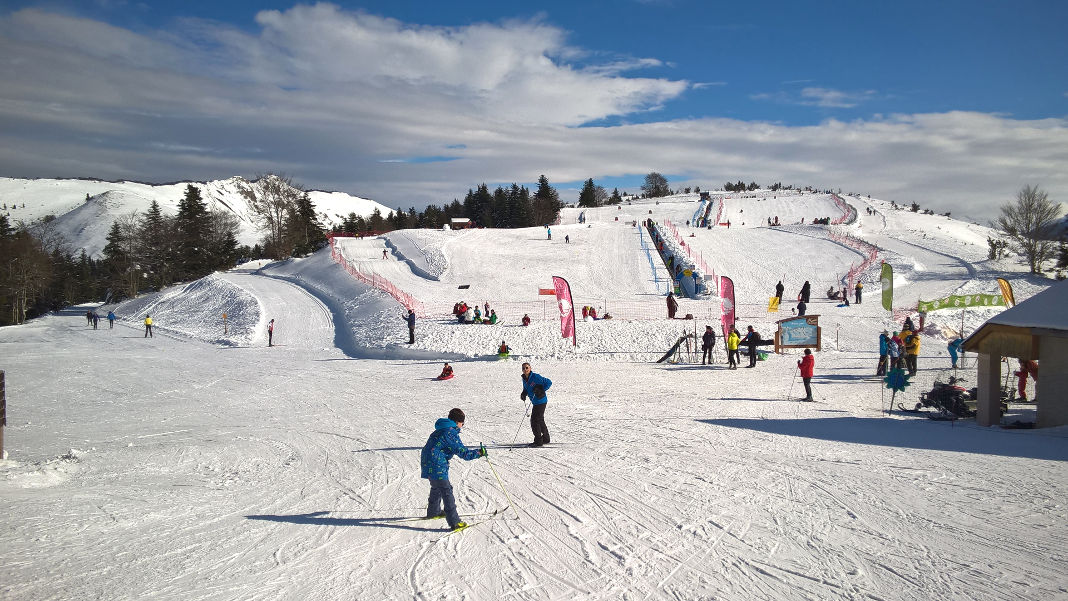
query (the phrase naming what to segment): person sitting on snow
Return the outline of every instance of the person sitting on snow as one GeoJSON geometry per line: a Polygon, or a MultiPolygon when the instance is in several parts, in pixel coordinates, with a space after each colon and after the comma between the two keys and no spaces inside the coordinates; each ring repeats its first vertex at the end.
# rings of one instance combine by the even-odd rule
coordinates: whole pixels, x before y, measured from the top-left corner
{"type": "Polygon", "coordinates": [[[463,316],[463,323],[474,323],[474,312],[469,306],[466,310],[463,316]]]}
{"type": "Polygon", "coordinates": [[[495,309],[491,309],[490,313],[487,319],[484,319],[483,323],[490,325],[496,324],[498,320],[497,315],[495,309]]]}
{"type": "Polygon", "coordinates": [[[439,379],[443,379],[448,378],[453,376],[453,369],[450,364],[446,362],[442,371],[440,375],[439,374],[439,379]]]}
{"type": "Polygon", "coordinates": [[[528,314],[524,314],[523,318],[522,319],[522,325],[525,326],[529,326],[531,322],[531,320],[528,314]]]}
{"type": "Polygon", "coordinates": [[[498,356],[508,356],[511,350],[504,340],[498,348],[498,356]]]}

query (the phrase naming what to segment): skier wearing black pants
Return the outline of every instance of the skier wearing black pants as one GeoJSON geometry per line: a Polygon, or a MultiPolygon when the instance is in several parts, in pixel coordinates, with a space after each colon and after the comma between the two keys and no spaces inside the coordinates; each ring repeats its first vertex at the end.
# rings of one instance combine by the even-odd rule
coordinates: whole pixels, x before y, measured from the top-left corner
{"type": "Polygon", "coordinates": [[[404,318],[407,322],[409,333],[409,340],[407,344],[414,344],[415,340],[415,324],[416,316],[413,309],[409,309],[408,314],[404,318]]]}
{"type": "Polygon", "coordinates": [[[702,337],[702,344],[703,352],[702,365],[707,364],[712,365],[712,354],[715,344],[716,337],[711,325],[706,325],[706,329],[702,337]]]}
{"type": "Polygon", "coordinates": [[[752,326],[748,326],[747,331],[748,329],[747,335],[742,339],[741,344],[748,345],[748,351],[749,363],[748,368],[752,368],[756,366],[757,358],[757,347],[761,341],[760,335],[756,332],[752,326]]]}
{"type": "Polygon", "coordinates": [[[814,357],[811,352],[811,350],[806,348],[804,352],[804,357],[797,362],[806,392],[806,396],[802,401],[813,402],[813,398],[811,388],[811,381],[814,371],[814,357]]]}
{"type": "Polygon", "coordinates": [[[550,437],[544,419],[544,415],[548,400],[545,391],[551,387],[552,383],[549,379],[533,372],[529,363],[522,363],[522,374],[523,390],[520,396],[521,400],[526,400],[529,396],[532,408],[530,422],[535,441],[529,446],[539,447],[549,443],[550,437]]]}

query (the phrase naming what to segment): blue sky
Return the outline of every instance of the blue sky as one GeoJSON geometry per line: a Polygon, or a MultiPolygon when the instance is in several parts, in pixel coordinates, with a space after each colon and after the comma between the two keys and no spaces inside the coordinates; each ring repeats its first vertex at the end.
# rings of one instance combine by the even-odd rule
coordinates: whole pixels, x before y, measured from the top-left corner
{"type": "Polygon", "coordinates": [[[662,0],[595,2],[338,2],[322,5],[287,2],[136,2],[102,1],[4,2],[0,11],[0,78],[18,84],[0,91],[1,176],[74,176],[149,180],[204,179],[282,170],[308,187],[339,189],[403,207],[445,202],[482,182],[531,184],[544,172],[567,198],[589,176],[603,186],[635,189],[649,170],[666,174],[673,186],[715,187],[738,179],[840,188],[987,219],[1025,183],[1038,184],[1062,202],[1068,190],[1066,116],[1068,112],[1068,2],[707,2],[662,0]]]}

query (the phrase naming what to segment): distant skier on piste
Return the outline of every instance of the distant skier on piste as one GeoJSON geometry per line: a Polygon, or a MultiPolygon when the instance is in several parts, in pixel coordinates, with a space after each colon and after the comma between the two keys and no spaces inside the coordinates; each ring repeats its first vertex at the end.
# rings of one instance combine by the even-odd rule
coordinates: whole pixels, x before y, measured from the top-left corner
{"type": "Polygon", "coordinates": [[[530,446],[539,447],[549,443],[550,437],[544,419],[544,415],[548,400],[545,392],[551,387],[552,383],[549,379],[533,372],[529,363],[522,363],[522,376],[523,390],[519,398],[525,401],[529,397],[532,407],[530,422],[535,441],[530,446]]]}
{"type": "Polygon", "coordinates": [[[451,531],[466,528],[467,524],[460,520],[456,507],[452,486],[449,480],[449,461],[454,455],[468,461],[488,455],[484,445],[476,449],[466,447],[461,441],[459,433],[465,422],[465,414],[460,408],[454,408],[449,413],[447,418],[439,418],[435,424],[435,430],[428,439],[421,452],[421,478],[430,480],[430,492],[428,500],[427,517],[432,518],[444,516],[451,531]]]}

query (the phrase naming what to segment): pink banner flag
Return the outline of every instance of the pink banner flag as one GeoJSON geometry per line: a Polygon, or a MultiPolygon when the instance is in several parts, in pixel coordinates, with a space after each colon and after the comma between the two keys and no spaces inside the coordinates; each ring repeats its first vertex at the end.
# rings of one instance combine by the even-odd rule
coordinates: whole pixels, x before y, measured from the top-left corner
{"type": "Polygon", "coordinates": [[[722,306],[721,313],[722,324],[725,336],[729,333],[735,322],[735,298],[733,282],[728,276],[721,276],[720,281],[720,294],[722,306]]]}
{"type": "Polygon", "coordinates": [[[575,314],[569,284],[564,278],[557,276],[553,276],[553,280],[555,292],[560,312],[562,338],[572,337],[573,341],[573,345],[577,346],[577,338],[575,324],[575,314]]]}

